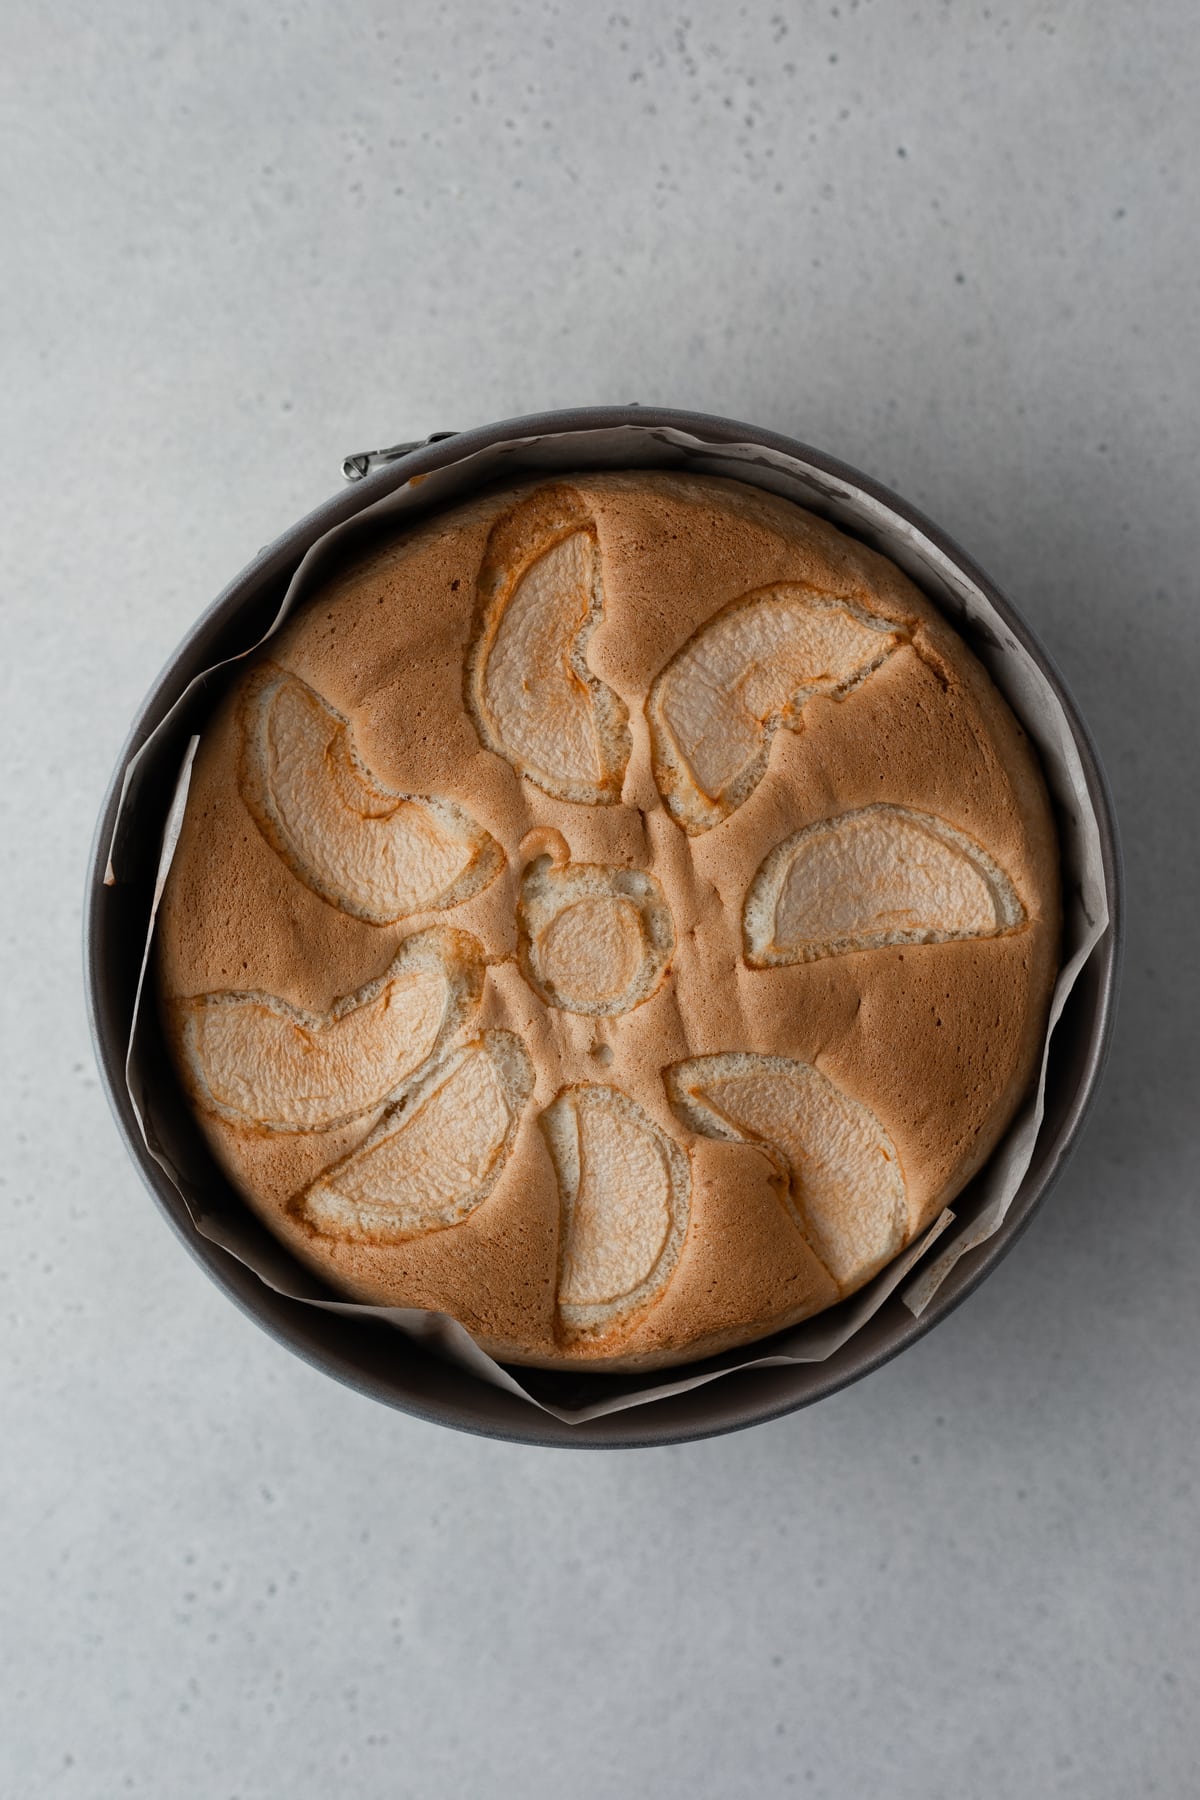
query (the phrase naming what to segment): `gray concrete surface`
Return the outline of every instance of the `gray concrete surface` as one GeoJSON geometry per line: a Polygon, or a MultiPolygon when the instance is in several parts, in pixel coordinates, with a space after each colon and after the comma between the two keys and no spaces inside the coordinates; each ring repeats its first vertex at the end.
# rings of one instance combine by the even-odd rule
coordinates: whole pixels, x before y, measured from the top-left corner
{"type": "Polygon", "coordinates": [[[760,1796],[1112,1800],[1196,1793],[1198,1581],[1197,734],[1197,30],[1187,3],[799,4],[396,4],[241,6],[9,0],[0,19],[0,339],[5,899],[0,1276],[0,1794],[262,1800],[760,1796]],[[195,613],[260,544],[333,488],[347,450],[545,406],[632,399],[720,410],[803,436],[894,484],[960,538],[1017,600],[1058,658],[1100,739],[1125,827],[1131,929],[1121,1026],[1102,1104],[1070,1172],[1018,1251],[969,1305],[898,1363],[809,1414],[714,1444],[627,1456],[542,1453],[469,1440],[384,1413],[293,1360],[228,1306],[169,1238],[125,1159],[97,1087],[81,1008],[77,944],[85,853],[104,782],[134,704],[195,613]]]}

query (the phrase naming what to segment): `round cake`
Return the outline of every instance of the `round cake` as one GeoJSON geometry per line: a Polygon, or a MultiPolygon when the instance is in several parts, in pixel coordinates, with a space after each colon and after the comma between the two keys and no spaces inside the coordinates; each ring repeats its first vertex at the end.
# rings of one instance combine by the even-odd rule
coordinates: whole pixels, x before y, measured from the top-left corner
{"type": "Polygon", "coordinates": [[[915,1238],[978,1170],[1009,1123],[1035,1072],[1058,955],[1058,862],[1049,800],[1027,736],[963,640],[893,564],[792,503],[730,480],[641,472],[563,476],[492,493],[403,531],[327,581],[242,670],[202,738],[155,935],[160,1014],[177,1071],[216,1160],[261,1220],[344,1297],[450,1313],[499,1359],[548,1367],[631,1369],[674,1364],[763,1337],[853,1294],[915,1238]]]}

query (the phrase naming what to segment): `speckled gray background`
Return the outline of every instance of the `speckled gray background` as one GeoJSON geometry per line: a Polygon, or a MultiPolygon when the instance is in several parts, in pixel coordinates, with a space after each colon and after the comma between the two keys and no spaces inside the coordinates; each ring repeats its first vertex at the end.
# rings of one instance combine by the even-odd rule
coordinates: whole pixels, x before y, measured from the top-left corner
{"type": "Polygon", "coordinates": [[[5,1152],[0,1191],[0,1794],[186,1800],[735,1799],[791,1793],[830,1800],[1112,1800],[1196,1793],[1200,1463],[1196,832],[1198,218],[1195,9],[1187,3],[730,5],[391,4],[253,6],[8,0],[0,19],[3,732],[5,1152]],[[1065,671],[1101,743],[1125,830],[1131,912],[1126,987],[1113,1063],[1084,1147],[1020,1249],[968,1305],[902,1360],[811,1413],[713,1444],[631,1455],[536,1452],[469,1440],[387,1414],[292,1360],[231,1308],[170,1239],[125,1158],[96,1085],[79,996],[77,941],[86,847],[106,776],[135,703],[193,616],[254,550],[335,486],[345,451],[545,406],[634,399],[725,412],[804,437],[894,485],[953,532],[1018,601],[1065,671]]]}

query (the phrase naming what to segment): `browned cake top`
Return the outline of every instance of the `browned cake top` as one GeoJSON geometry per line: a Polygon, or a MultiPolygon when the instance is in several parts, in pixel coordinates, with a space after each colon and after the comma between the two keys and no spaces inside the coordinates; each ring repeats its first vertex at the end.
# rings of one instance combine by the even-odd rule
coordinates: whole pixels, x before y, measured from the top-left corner
{"type": "Polygon", "coordinates": [[[449,1311],[500,1357],[549,1365],[653,1366],[747,1341],[807,1316],[861,1286],[935,1216],[988,1156],[1031,1079],[1058,956],[1057,856],[1047,796],[1025,734],[963,641],[893,565],[792,504],[730,481],[632,472],[572,477],[510,489],[437,516],[354,566],[303,607],[241,677],[203,737],[156,938],[163,1014],[176,1063],[215,1155],[258,1214],[305,1260],[353,1298],[449,1311]]]}

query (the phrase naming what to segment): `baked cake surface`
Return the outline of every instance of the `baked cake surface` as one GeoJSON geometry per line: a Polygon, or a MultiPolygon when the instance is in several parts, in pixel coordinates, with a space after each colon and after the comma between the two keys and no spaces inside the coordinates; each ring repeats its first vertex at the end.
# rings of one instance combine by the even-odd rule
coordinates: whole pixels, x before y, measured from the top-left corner
{"type": "Polygon", "coordinates": [[[254,1210],[300,1257],[351,1298],[449,1311],[495,1356],[545,1366],[654,1367],[749,1341],[815,1313],[861,1286],[935,1217],[988,1157],[1032,1078],[1058,959],[1058,858],[1047,794],[1026,735],[964,642],[894,565],[789,502],[728,480],[640,472],[556,478],[485,496],[413,528],[335,577],[252,659],[203,735],[155,938],[160,1009],[175,1064],[215,1157],[254,1210]]]}

